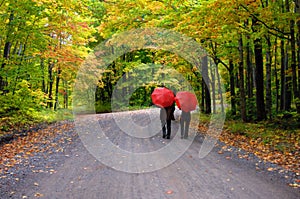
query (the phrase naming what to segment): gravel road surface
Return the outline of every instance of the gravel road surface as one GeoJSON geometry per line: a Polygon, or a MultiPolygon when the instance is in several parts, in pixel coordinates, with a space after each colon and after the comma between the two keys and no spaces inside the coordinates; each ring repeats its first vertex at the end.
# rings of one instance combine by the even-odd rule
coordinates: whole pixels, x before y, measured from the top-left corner
{"type": "MultiPolygon", "coordinates": [[[[295,174],[284,170],[276,165],[264,162],[253,155],[246,158],[240,158],[243,151],[232,147],[224,152],[219,152],[225,144],[219,142],[205,158],[199,159],[198,154],[205,137],[200,132],[180,157],[170,164],[162,168],[149,172],[139,172],[135,173],[120,171],[104,164],[91,154],[75,129],[74,122],[68,122],[70,128],[58,134],[52,143],[59,142],[50,151],[38,153],[8,169],[5,174],[0,174],[0,199],[15,198],[83,199],[162,199],[166,198],[183,199],[222,199],[226,198],[241,199],[300,199],[300,190],[288,186],[289,180],[299,177],[295,174]]],[[[145,153],[158,150],[178,139],[178,143],[185,142],[175,135],[179,128],[179,122],[172,121],[173,134],[170,140],[162,139],[160,132],[148,138],[130,138],[119,128],[111,114],[88,115],[98,122],[106,132],[107,139],[120,148],[129,149],[135,153],[145,153]]],[[[124,113],[141,124],[150,120],[144,112],[135,112],[134,114],[124,113]]],[[[166,153],[158,158],[157,162],[163,162],[162,157],[168,158],[170,154],[166,153]]],[[[54,125],[53,129],[59,129],[60,125],[54,125]]],[[[113,159],[114,154],[110,154],[113,159]]]]}

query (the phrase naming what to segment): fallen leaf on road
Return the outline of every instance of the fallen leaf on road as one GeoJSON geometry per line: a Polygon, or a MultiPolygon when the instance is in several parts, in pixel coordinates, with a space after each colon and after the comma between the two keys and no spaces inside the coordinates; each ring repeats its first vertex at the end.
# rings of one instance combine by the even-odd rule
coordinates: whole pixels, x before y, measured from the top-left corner
{"type": "Polygon", "coordinates": [[[275,168],[271,168],[271,167],[266,170],[271,171],[275,170],[273,169],[275,168]]]}
{"type": "Polygon", "coordinates": [[[38,197],[42,197],[44,195],[40,193],[37,193],[33,196],[38,197]]]}
{"type": "Polygon", "coordinates": [[[171,190],[166,191],[167,194],[173,194],[173,191],[171,190]]]}
{"type": "Polygon", "coordinates": [[[296,188],[300,188],[300,184],[294,183],[290,183],[289,186],[296,188]]]}

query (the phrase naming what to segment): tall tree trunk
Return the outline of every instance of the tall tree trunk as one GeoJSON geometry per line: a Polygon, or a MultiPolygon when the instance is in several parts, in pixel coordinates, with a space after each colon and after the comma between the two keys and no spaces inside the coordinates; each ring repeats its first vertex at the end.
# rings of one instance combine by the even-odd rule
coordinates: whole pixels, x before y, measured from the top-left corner
{"type": "Polygon", "coordinates": [[[257,120],[260,121],[266,119],[265,105],[264,98],[264,83],[263,66],[263,62],[262,47],[261,40],[262,39],[258,38],[254,40],[254,48],[255,60],[256,68],[255,72],[256,92],[256,102],[257,116],[257,120]]]}
{"type": "Polygon", "coordinates": [[[64,90],[63,94],[64,98],[64,108],[67,109],[68,109],[68,95],[69,97],[68,92],[68,81],[67,80],[63,80],[63,84],[64,90]]]}
{"type": "Polygon", "coordinates": [[[296,44],[295,33],[294,24],[295,24],[294,20],[292,20],[290,21],[290,25],[291,41],[290,39],[291,45],[291,61],[292,77],[293,93],[296,97],[298,92],[297,85],[297,78],[296,61],[296,44]]]}
{"type": "MultiPolygon", "coordinates": [[[[297,113],[300,114],[300,19],[299,16],[297,20],[296,22],[298,31],[297,34],[297,49],[298,49],[296,53],[297,53],[297,58],[296,58],[298,61],[296,65],[297,65],[298,71],[298,92],[296,97],[296,103],[297,113]]],[[[300,0],[295,0],[295,12],[299,15],[300,13],[300,0]]]]}
{"type": "Polygon", "coordinates": [[[53,70],[52,72],[54,65],[54,63],[50,60],[49,59],[48,68],[49,84],[48,88],[49,86],[48,93],[48,108],[52,108],[53,106],[53,101],[52,101],[53,99],[52,92],[54,80],[53,77],[53,70]]]}
{"type": "Polygon", "coordinates": [[[218,63],[216,63],[216,74],[218,85],[218,93],[220,98],[221,112],[224,113],[225,109],[224,111],[224,106],[223,93],[222,89],[220,76],[219,74],[218,63]]]}
{"type": "Polygon", "coordinates": [[[212,79],[211,83],[212,93],[211,91],[213,106],[213,112],[215,115],[216,111],[216,98],[215,89],[216,91],[215,86],[216,86],[215,82],[216,84],[215,79],[215,74],[214,67],[210,67],[211,79],[212,79]]]}
{"type": "Polygon", "coordinates": [[[230,94],[231,109],[232,115],[236,115],[236,102],[235,85],[235,77],[233,61],[230,58],[229,63],[229,68],[230,84],[230,94]]]}
{"type": "Polygon", "coordinates": [[[205,83],[203,77],[201,80],[201,101],[200,108],[204,113],[205,111],[205,83]]]}
{"type": "Polygon", "coordinates": [[[272,118],[272,101],[271,84],[271,42],[269,37],[267,35],[266,39],[267,43],[266,56],[266,108],[267,114],[271,120],[272,118]]]}
{"type": "Polygon", "coordinates": [[[55,91],[55,99],[54,110],[57,110],[59,106],[59,101],[58,97],[59,93],[59,86],[60,78],[61,70],[59,67],[57,70],[56,82],[55,91]]]}
{"type": "MultiPolygon", "coordinates": [[[[286,47],[284,54],[284,67],[286,75],[285,76],[285,94],[285,106],[284,104],[285,109],[283,110],[289,111],[291,109],[292,93],[292,75],[289,70],[289,57],[288,50],[286,47]]],[[[288,46],[288,45],[289,44],[285,45],[288,46]]]]}
{"type": "Polygon", "coordinates": [[[247,64],[246,80],[247,94],[249,99],[253,98],[253,85],[254,87],[253,80],[253,73],[252,58],[252,53],[250,45],[250,36],[247,36],[246,53],[246,66],[247,64]]]}
{"type": "Polygon", "coordinates": [[[281,89],[280,106],[280,110],[286,110],[285,104],[286,98],[286,84],[285,67],[285,49],[284,40],[281,40],[280,45],[281,61],[281,65],[280,74],[281,83],[280,85],[281,89]]]}
{"type": "MultiPolygon", "coordinates": [[[[284,62],[285,60],[284,66],[285,64],[286,78],[285,87],[286,91],[285,108],[285,110],[289,110],[291,109],[292,95],[292,75],[289,70],[289,57],[288,48],[289,44],[286,45],[285,58],[284,62]]],[[[290,2],[289,0],[285,0],[285,6],[287,14],[289,11],[290,13],[290,2]]]]}
{"type": "Polygon", "coordinates": [[[242,36],[240,36],[239,41],[239,68],[238,66],[239,72],[239,81],[240,99],[240,103],[241,119],[245,122],[247,121],[246,108],[246,99],[244,85],[244,58],[243,43],[242,36]]]}
{"type": "MultiPolygon", "coordinates": [[[[277,45],[275,45],[274,54],[274,73],[275,81],[276,97],[276,113],[278,113],[279,107],[279,99],[280,101],[279,94],[279,81],[277,71],[277,45]]],[[[274,43],[277,43],[277,38],[276,38],[274,43]]]]}
{"type": "Polygon", "coordinates": [[[45,75],[45,70],[44,72],[45,68],[44,58],[41,58],[40,63],[40,65],[42,73],[42,90],[45,94],[46,92],[47,88],[46,90],[45,75]]]}
{"type": "MultiPolygon", "coordinates": [[[[4,46],[3,55],[3,61],[0,69],[3,70],[5,66],[7,61],[8,61],[11,49],[12,44],[9,38],[12,30],[12,23],[14,19],[14,14],[12,11],[10,14],[8,25],[8,29],[6,37],[6,41],[4,46]]],[[[5,89],[8,84],[8,83],[4,76],[0,76],[0,91],[4,92],[2,93],[6,93],[9,92],[5,89]]]]}
{"type": "MultiPolygon", "coordinates": [[[[255,76],[253,68],[252,57],[253,53],[252,52],[251,43],[251,38],[249,34],[246,34],[246,53],[245,51],[246,57],[246,69],[247,67],[246,74],[246,90],[247,98],[246,102],[247,112],[247,118],[249,121],[251,117],[252,120],[255,112],[255,104],[253,103],[254,97],[253,91],[254,89],[254,78],[255,76]]],[[[248,21],[245,23],[248,24],[248,21]]]]}
{"type": "Polygon", "coordinates": [[[210,85],[210,80],[208,74],[208,57],[206,56],[202,58],[202,79],[203,85],[202,85],[204,89],[204,99],[205,107],[204,111],[206,114],[210,114],[211,112],[211,98],[209,89],[210,85]]]}

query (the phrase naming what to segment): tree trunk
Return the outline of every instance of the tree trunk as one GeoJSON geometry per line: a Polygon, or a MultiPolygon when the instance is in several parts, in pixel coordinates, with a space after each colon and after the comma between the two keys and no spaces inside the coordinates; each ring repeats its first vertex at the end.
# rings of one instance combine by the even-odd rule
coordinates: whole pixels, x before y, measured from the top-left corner
{"type": "Polygon", "coordinates": [[[45,68],[44,62],[44,58],[41,58],[40,63],[42,74],[42,90],[45,94],[46,93],[46,89],[45,76],[44,72],[45,68]]]}
{"type": "Polygon", "coordinates": [[[56,82],[55,91],[55,99],[54,110],[57,110],[59,106],[59,101],[58,97],[59,93],[59,86],[60,78],[61,70],[59,67],[57,70],[56,82]]]}
{"type": "Polygon", "coordinates": [[[253,98],[253,75],[254,77],[253,73],[252,58],[252,53],[250,45],[250,36],[247,36],[246,54],[246,61],[247,69],[246,76],[246,80],[247,94],[249,99],[253,98]]]}
{"type": "MultiPolygon", "coordinates": [[[[284,104],[285,109],[283,110],[289,111],[291,109],[292,93],[292,75],[289,71],[289,59],[288,50],[286,47],[284,54],[284,64],[283,66],[285,70],[286,75],[285,76],[285,94],[285,106],[284,104]]],[[[286,46],[288,46],[287,44],[286,46]]]]}
{"type": "Polygon", "coordinates": [[[256,92],[256,100],[257,116],[257,120],[260,121],[266,119],[265,105],[264,98],[264,82],[263,67],[263,63],[262,48],[261,39],[258,38],[254,40],[254,46],[255,60],[256,68],[255,72],[256,92]]]}
{"type": "MultiPolygon", "coordinates": [[[[8,29],[6,37],[6,41],[4,46],[3,55],[3,61],[1,65],[1,70],[3,70],[5,66],[7,61],[8,61],[11,49],[12,44],[9,38],[10,33],[11,35],[12,27],[12,22],[14,19],[14,14],[12,11],[10,14],[8,25],[8,29]]],[[[5,78],[6,77],[0,76],[0,91],[4,92],[2,93],[6,93],[9,92],[5,89],[8,84],[8,83],[5,78]]]]}
{"type": "Polygon", "coordinates": [[[286,83],[285,68],[285,53],[284,42],[282,39],[280,44],[281,58],[281,66],[280,75],[281,83],[280,85],[281,89],[280,106],[280,110],[286,110],[285,104],[286,98],[286,86],[285,88],[286,83]]]}
{"type": "Polygon", "coordinates": [[[267,44],[266,55],[266,109],[267,115],[268,115],[271,120],[272,118],[272,101],[271,84],[271,42],[269,37],[266,37],[267,44]]]}
{"type": "MultiPolygon", "coordinates": [[[[286,48],[285,53],[285,58],[284,62],[286,74],[287,74],[286,77],[285,87],[286,93],[285,106],[285,110],[289,111],[291,109],[292,93],[292,75],[289,71],[289,57],[288,48],[286,48]]],[[[287,14],[289,12],[290,12],[289,0],[285,0],[285,6],[287,14]]],[[[289,46],[289,44],[285,45],[288,46],[289,46]]]]}
{"type": "MultiPolygon", "coordinates": [[[[246,34],[246,69],[247,67],[246,74],[246,90],[247,98],[246,102],[247,112],[247,120],[253,119],[253,117],[255,113],[255,107],[253,102],[254,98],[253,89],[254,91],[254,80],[253,80],[255,76],[253,68],[252,59],[252,54],[251,42],[250,44],[251,39],[249,34],[246,34]]],[[[248,24],[248,21],[245,23],[248,24]]]]}
{"type": "Polygon", "coordinates": [[[205,111],[205,83],[203,77],[201,80],[201,85],[202,83],[201,88],[201,103],[200,107],[202,108],[200,108],[204,113],[205,111]]]}
{"type": "Polygon", "coordinates": [[[53,107],[53,103],[52,101],[53,99],[52,92],[54,79],[53,81],[53,72],[52,70],[54,66],[54,63],[50,60],[49,59],[48,70],[49,81],[48,100],[48,108],[52,108],[53,107]]]}
{"type": "Polygon", "coordinates": [[[64,94],[63,92],[64,100],[64,108],[67,109],[68,109],[68,81],[67,80],[63,80],[64,94]]]}
{"type": "Polygon", "coordinates": [[[207,56],[206,56],[202,58],[202,79],[203,85],[202,85],[204,89],[204,99],[205,107],[204,111],[206,114],[210,114],[211,112],[211,98],[209,89],[210,85],[210,80],[208,74],[208,60],[207,56]]]}
{"type": "Polygon", "coordinates": [[[211,81],[212,93],[211,91],[213,106],[213,112],[215,115],[216,111],[216,96],[215,89],[216,91],[215,87],[216,83],[215,85],[215,74],[214,67],[210,67],[211,79],[213,80],[211,81]]]}
{"type": "MultiPolygon", "coordinates": [[[[299,16],[297,20],[296,22],[298,31],[297,34],[297,49],[298,49],[296,53],[297,53],[297,59],[298,61],[296,65],[297,65],[298,71],[298,92],[296,98],[296,103],[297,113],[300,114],[300,20],[299,16]]],[[[295,0],[295,12],[299,15],[300,13],[300,0],[295,0]]]]}
{"type": "Polygon", "coordinates": [[[236,115],[236,104],[235,99],[236,101],[235,86],[235,77],[233,61],[230,58],[229,63],[229,68],[230,84],[230,94],[231,107],[232,115],[236,115]]]}
{"type": "MultiPolygon", "coordinates": [[[[274,74],[275,80],[276,96],[276,113],[278,113],[279,107],[279,81],[277,71],[277,46],[276,44],[274,51],[274,58],[275,62],[274,63],[274,74]]],[[[275,41],[274,43],[277,43],[277,37],[275,41]]]]}
{"type": "Polygon", "coordinates": [[[243,43],[242,36],[240,36],[239,41],[239,65],[238,70],[239,68],[239,81],[240,99],[240,103],[241,119],[245,122],[247,121],[246,108],[246,104],[244,84],[244,57],[243,52],[244,54],[243,47],[243,43]]]}
{"type": "Polygon", "coordinates": [[[218,63],[216,63],[216,75],[218,83],[218,92],[220,99],[221,111],[223,114],[225,110],[224,109],[223,93],[222,90],[221,81],[218,68],[218,63]]]}

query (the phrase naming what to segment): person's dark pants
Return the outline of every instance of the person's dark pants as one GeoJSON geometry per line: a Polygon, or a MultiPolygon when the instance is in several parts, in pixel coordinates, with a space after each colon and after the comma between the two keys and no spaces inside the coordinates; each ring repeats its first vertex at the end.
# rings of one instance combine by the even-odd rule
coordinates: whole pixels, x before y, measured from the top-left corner
{"type": "Polygon", "coordinates": [[[167,121],[163,121],[161,122],[162,126],[163,138],[165,138],[170,139],[171,133],[171,120],[165,120],[167,121]]]}
{"type": "Polygon", "coordinates": [[[189,127],[191,119],[191,116],[190,112],[186,112],[182,111],[181,120],[180,118],[181,132],[181,138],[187,138],[188,136],[189,127]]]}

